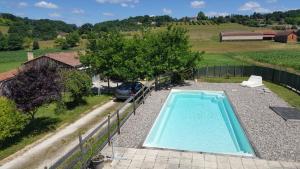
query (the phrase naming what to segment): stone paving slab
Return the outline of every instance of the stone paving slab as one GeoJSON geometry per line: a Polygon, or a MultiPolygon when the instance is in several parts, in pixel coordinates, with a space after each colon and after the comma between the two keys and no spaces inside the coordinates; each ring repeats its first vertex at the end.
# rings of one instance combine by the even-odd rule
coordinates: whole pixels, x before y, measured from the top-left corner
{"type": "MultiPolygon", "coordinates": [[[[271,161],[263,160],[256,158],[250,158],[231,156],[216,155],[201,153],[195,153],[163,150],[141,149],[114,147],[115,156],[115,160],[110,163],[106,163],[103,169],[300,169],[300,163],[296,162],[275,161],[271,161]]],[[[112,148],[107,145],[101,153],[106,156],[112,156],[112,148]]]]}

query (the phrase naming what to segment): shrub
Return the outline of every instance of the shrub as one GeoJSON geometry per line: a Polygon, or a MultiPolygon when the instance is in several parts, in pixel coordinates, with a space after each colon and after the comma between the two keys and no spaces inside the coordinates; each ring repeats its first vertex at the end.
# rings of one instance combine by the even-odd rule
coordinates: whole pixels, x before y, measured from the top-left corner
{"type": "Polygon", "coordinates": [[[18,111],[14,102],[4,97],[0,97],[0,144],[8,139],[13,137],[20,133],[24,128],[26,125],[28,121],[26,116],[18,111]]]}
{"type": "Polygon", "coordinates": [[[36,50],[40,48],[39,45],[38,41],[36,40],[34,40],[33,45],[33,50],[36,50]]]}
{"type": "Polygon", "coordinates": [[[89,95],[91,90],[92,84],[92,80],[90,76],[84,72],[79,71],[75,70],[63,71],[62,74],[63,84],[66,91],[70,92],[74,102],[79,103],[83,101],[83,96],[85,96],[89,95]]]}

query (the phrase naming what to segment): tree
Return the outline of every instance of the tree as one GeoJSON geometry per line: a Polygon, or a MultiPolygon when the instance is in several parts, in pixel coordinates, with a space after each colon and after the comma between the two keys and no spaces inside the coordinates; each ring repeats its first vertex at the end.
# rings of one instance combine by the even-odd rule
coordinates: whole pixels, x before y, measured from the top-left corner
{"type": "Polygon", "coordinates": [[[187,32],[185,29],[176,27],[169,26],[166,31],[162,31],[157,33],[156,32],[152,33],[147,33],[145,39],[148,45],[145,50],[145,54],[144,59],[149,65],[148,66],[152,75],[156,77],[160,74],[167,73],[172,73],[177,74],[182,71],[188,69],[195,67],[201,59],[201,54],[197,52],[192,52],[189,43],[187,32]]]}
{"type": "Polygon", "coordinates": [[[18,50],[23,49],[23,38],[19,36],[20,35],[14,33],[10,33],[8,36],[7,45],[8,50],[18,50]]]}
{"type": "Polygon", "coordinates": [[[80,37],[78,33],[79,32],[71,32],[73,33],[69,33],[66,37],[66,42],[68,45],[68,46],[72,48],[73,47],[77,46],[78,42],[80,41],[80,37]]]}
{"type": "Polygon", "coordinates": [[[7,36],[2,34],[1,30],[0,33],[0,51],[8,50],[7,49],[7,36]]]}
{"type": "Polygon", "coordinates": [[[31,49],[32,39],[28,37],[25,37],[23,41],[24,41],[23,46],[24,49],[30,50],[31,49]]]}
{"type": "Polygon", "coordinates": [[[37,50],[41,47],[39,47],[39,43],[38,40],[35,39],[33,42],[33,50],[37,50]]]}
{"type": "Polygon", "coordinates": [[[78,33],[77,32],[73,32],[69,34],[64,38],[57,38],[55,41],[56,46],[57,46],[64,50],[67,49],[77,46],[78,42],[80,41],[80,37],[78,33]]]}
{"type": "Polygon", "coordinates": [[[8,139],[13,137],[20,133],[24,128],[27,123],[27,119],[29,119],[23,114],[22,114],[18,111],[14,102],[4,97],[0,97],[0,143],[2,143],[8,139]]]}
{"type": "Polygon", "coordinates": [[[207,20],[207,16],[201,11],[197,14],[197,19],[198,21],[203,20],[207,20]]]}
{"type": "MultiPolygon", "coordinates": [[[[124,37],[118,32],[102,32],[98,34],[90,34],[88,38],[89,43],[87,47],[86,54],[80,57],[81,62],[85,65],[85,66],[90,67],[90,71],[95,74],[101,74],[105,76],[109,79],[116,76],[119,74],[116,71],[122,62],[122,56],[124,45],[124,37]]],[[[109,80],[108,81],[108,86],[109,84],[109,80]]]]}
{"type": "Polygon", "coordinates": [[[85,23],[87,24],[83,24],[79,29],[79,33],[80,35],[85,34],[87,34],[91,32],[93,28],[93,25],[89,23],[85,23]]]}
{"type": "Polygon", "coordinates": [[[34,67],[18,72],[18,73],[13,80],[6,84],[8,90],[3,94],[14,101],[19,109],[26,113],[30,115],[32,119],[34,119],[37,108],[44,104],[61,99],[61,95],[62,87],[60,81],[60,77],[58,73],[57,68],[49,64],[45,64],[38,67],[34,67]]]}
{"type": "Polygon", "coordinates": [[[89,95],[91,91],[92,84],[92,80],[90,76],[86,73],[81,71],[73,70],[65,70],[67,71],[63,71],[61,75],[62,75],[63,83],[65,91],[66,91],[70,92],[74,102],[79,103],[80,103],[83,101],[83,97],[89,95]]]}

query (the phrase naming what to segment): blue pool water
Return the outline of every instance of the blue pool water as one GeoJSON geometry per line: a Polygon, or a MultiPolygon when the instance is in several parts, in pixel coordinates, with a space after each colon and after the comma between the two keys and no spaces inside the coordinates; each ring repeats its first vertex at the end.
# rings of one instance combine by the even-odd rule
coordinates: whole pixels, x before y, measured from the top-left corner
{"type": "Polygon", "coordinates": [[[145,147],[163,148],[189,151],[204,152],[229,154],[249,156],[253,156],[254,154],[253,150],[226,96],[224,92],[214,91],[186,90],[172,90],[162,108],[143,145],[145,147]]]}

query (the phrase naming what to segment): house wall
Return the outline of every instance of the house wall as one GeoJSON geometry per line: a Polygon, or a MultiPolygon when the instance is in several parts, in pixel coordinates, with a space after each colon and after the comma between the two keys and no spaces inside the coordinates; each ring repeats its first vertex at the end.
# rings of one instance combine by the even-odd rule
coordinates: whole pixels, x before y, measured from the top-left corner
{"type": "Polygon", "coordinates": [[[235,41],[250,40],[263,40],[263,36],[262,35],[258,35],[256,36],[222,36],[221,39],[223,41],[235,41]]]}
{"type": "Polygon", "coordinates": [[[292,34],[289,35],[287,39],[287,42],[297,42],[297,35],[292,33],[292,34]]]}

